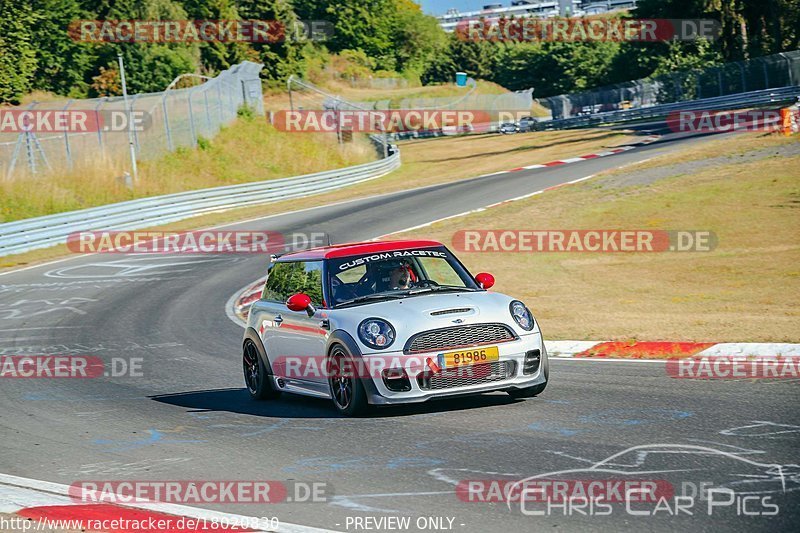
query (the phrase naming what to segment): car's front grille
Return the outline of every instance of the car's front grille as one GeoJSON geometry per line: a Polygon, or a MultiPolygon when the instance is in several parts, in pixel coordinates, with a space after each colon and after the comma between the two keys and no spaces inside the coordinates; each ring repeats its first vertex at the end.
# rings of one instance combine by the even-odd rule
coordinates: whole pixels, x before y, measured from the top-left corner
{"type": "Polygon", "coordinates": [[[417,375],[417,381],[421,390],[437,390],[477,385],[506,380],[515,375],[516,365],[515,361],[496,361],[491,363],[444,370],[438,373],[426,372],[417,375]]]}
{"type": "Polygon", "coordinates": [[[405,346],[404,353],[408,354],[429,352],[470,347],[483,345],[500,343],[512,341],[518,338],[507,325],[496,323],[480,324],[450,327],[422,332],[411,337],[405,346]]]}

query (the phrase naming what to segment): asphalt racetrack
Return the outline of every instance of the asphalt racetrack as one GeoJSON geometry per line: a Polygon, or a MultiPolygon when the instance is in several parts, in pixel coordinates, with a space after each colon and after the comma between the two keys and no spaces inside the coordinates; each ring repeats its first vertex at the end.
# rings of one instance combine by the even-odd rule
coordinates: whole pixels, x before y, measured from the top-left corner
{"type": "MultiPolygon", "coordinates": [[[[516,402],[503,393],[382,409],[363,419],[340,419],[328,401],[285,395],[276,402],[251,402],[243,386],[241,363],[242,328],[226,317],[226,302],[239,288],[263,275],[268,259],[257,255],[172,256],[108,254],[79,257],[0,275],[0,354],[73,354],[142,359],[142,375],[88,379],[8,379],[0,384],[0,473],[69,484],[86,479],[119,480],[292,480],[328,482],[327,502],[262,505],[216,505],[213,509],[248,515],[278,517],[281,522],[342,531],[392,531],[380,517],[410,517],[410,530],[501,532],[545,530],[587,530],[796,531],[800,512],[800,419],[796,381],[702,381],[669,379],[662,363],[550,360],[550,385],[539,398],[516,402]],[[724,495],[698,495],[676,516],[673,496],[653,517],[654,504],[622,502],[602,510],[501,502],[462,501],[455,489],[466,480],[514,480],[543,475],[547,479],[635,479],[670,483],[675,493],[690,494],[704,483],[736,489],[737,499],[723,504],[724,495]]],[[[326,231],[339,242],[368,239],[505,200],[653,156],[698,139],[667,134],[658,142],[613,156],[558,167],[508,173],[396,193],[242,223],[226,228],[294,232],[326,231]]]]}

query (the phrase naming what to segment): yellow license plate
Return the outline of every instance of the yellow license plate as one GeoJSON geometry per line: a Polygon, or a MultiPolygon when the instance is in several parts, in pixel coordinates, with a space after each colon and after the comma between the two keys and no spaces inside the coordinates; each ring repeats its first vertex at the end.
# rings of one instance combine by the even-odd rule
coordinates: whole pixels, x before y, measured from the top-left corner
{"type": "Polygon", "coordinates": [[[499,349],[495,346],[475,348],[450,352],[446,352],[438,356],[440,368],[449,368],[474,365],[487,363],[499,360],[499,349]]]}

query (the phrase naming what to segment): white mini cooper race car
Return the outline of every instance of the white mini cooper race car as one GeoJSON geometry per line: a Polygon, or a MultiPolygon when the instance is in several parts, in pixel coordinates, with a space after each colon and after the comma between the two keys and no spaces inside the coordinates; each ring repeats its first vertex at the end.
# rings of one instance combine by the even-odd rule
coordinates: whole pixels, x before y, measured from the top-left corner
{"type": "Polygon", "coordinates": [[[548,379],[548,359],[538,324],[525,304],[508,296],[488,291],[495,279],[485,272],[474,277],[443,244],[433,241],[409,240],[359,243],[323,247],[273,257],[261,299],[252,304],[243,341],[243,367],[246,386],[253,399],[273,399],[286,392],[331,399],[339,412],[349,416],[361,414],[371,405],[379,405],[420,402],[436,398],[503,390],[515,398],[535,397],[545,389],[548,379]]]}

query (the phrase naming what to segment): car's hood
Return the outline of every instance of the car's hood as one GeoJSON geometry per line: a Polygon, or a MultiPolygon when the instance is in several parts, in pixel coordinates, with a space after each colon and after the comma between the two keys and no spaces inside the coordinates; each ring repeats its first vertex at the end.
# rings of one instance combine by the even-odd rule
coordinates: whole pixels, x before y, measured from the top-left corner
{"type": "MultiPolygon", "coordinates": [[[[519,336],[538,332],[538,327],[533,331],[525,331],[517,325],[510,314],[509,303],[515,299],[500,293],[481,291],[475,292],[441,293],[427,293],[396,300],[389,300],[330,311],[334,328],[341,328],[354,333],[359,323],[366,318],[375,317],[387,320],[395,329],[397,337],[389,351],[401,350],[409,337],[422,331],[441,328],[481,323],[503,323],[509,325],[519,336]]],[[[362,346],[365,352],[372,352],[367,348],[362,346]]]]}

